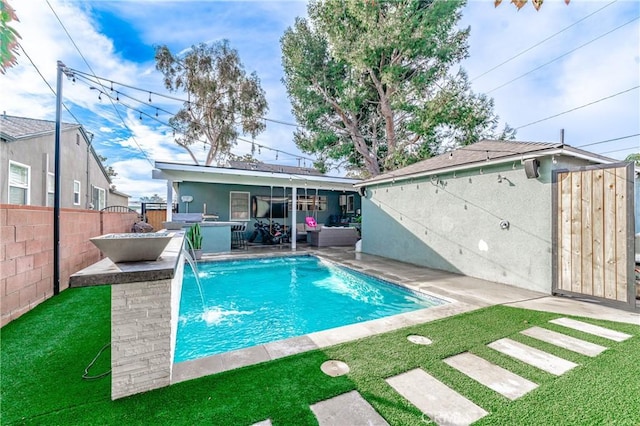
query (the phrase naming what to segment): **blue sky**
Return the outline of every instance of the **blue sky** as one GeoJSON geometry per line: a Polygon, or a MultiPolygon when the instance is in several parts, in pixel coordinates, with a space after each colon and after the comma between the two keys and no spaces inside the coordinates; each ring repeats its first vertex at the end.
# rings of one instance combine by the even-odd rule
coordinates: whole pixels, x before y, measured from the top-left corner
{"type": "MultiPolygon", "coordinates": [[[[462,63],[472,82],[473,91],[491,95],[502,121],[518,129],[517,140],[556,142],[565,128],[565,143],[619,159],[640,150],[640,29],[640,2],[633,0],[602,1],[574,0],[568,6],[562,1],[546,0],[539,13],[529,4],[519,11],[506,0],[496,9],[489,0],[469,2],[462,12],[461,27],[471,26],[469,58],[462,63]]],[[[70,68],[144,90],[167,94],[153,60],[154,45],[166,44],[175,53],[197,43],[226,39],[238,50],[247,71],[258,73],[270,107],[267,118],[294,124],[282,78],[280,38],[296,17],[306,15],[306,1],[108,1],[14,0],[12,4],[21,20],[15,26],[22,36],[21,44],[35,65],[24,55],[19,56],[19,65],[0,78],[1,108],[6,114],[54,120],[56,99],[35,68],[55,88],[56,61],[61,60],[70,68]]],[[[63,91],[65,104],[82,125],[95,134],[94,147],[119,174],[114,180],[118,189],[135,197],[166,192],[165,182],[151,179],[152,164],[148,160],[190,162],[188,154],[172,142],[172,132],[165,126],[130,109],[114,106],[104,97],[100,102],[97,91],[78,79],[75,83],[65,79],[63,91]]],[[[267,121],[267,130],[256,138],[256,142],[265,147],[255,154],[261,161],[293,165],[310,155],[300,153],[292,142],[293,126],[267,121]]],[[[160,109],[158,119],[165,122],[169,119],[161,110],[176,111],[176,102],[153,95],[149,105],[148,95],[116,84],[114,89],[143,102],[125,101],[151,117],[160,109]]],[[[239,141],[233,152],[239,154],[249,153],[251,144],[239,141]]],[[[66,111],[63,120],[76,122],[66,111]]],[[[204,156],[204,149],[196,148],[198,155],[204,156]]]]}

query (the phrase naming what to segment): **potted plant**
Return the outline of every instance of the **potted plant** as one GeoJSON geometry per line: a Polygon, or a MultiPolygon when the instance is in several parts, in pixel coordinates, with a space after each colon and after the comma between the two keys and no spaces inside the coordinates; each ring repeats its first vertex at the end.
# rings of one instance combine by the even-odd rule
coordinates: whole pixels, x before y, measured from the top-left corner
{"type": "Polygon", "coordinates": [[[192,252],[193,259],[199,260],[202,255],[202,236],[200,226],[198,223],[194,223],[188,230],[186,234],[186,239],[188,240],[189,248],[192,252]]]}

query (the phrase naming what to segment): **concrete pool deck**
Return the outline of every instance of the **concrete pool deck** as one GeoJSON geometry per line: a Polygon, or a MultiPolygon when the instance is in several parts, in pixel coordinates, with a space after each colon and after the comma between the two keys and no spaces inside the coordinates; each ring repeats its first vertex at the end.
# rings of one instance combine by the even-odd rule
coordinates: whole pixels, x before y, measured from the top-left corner
{"type": "Polygon", "coordinates": [[[448,304],[337,328],[221,354],[174,364],[171,384],[255,364],[374,335],[413,325],[420,324],[498,304],[523,308],[635,324],[640,324],[640,314],[607,307],[572,299],[551,296],[541,293],[437,270],[417,266],[379,257],[358,253],[348,248],[299,248],[295,252],[275,247],[261,247],[239,253],[203,256],[203,260],[221,260],[307,254],[316,255],[353,269],[448,301],[448,304]]]}

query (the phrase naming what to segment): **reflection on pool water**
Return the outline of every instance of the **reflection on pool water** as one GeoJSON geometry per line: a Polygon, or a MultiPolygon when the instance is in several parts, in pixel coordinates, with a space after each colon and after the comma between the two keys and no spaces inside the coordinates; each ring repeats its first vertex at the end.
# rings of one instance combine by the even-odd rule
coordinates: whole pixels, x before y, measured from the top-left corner
{"type": "Polygon", "coordinates": [[[175,362],[190,360],[328,329],[440,305],[446,302],[331,263],[312,256],[284,257],[202,263],[198,265],[202,291],[202,298],[192,271],[185,267],[178,325],[175,362]]]}

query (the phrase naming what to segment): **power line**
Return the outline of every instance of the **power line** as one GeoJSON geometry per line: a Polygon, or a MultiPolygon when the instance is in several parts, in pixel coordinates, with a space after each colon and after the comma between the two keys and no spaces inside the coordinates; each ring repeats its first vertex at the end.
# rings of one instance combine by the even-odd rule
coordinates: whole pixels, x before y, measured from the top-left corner
{"type": "Polygon", "coordinates": [[[543,118],[515,128],[514,130],[518,130],[556,117],[572,112],[577,110],[600,102],[620,95],[631,91],[639,88],[640,86],[639,84],[631,88],[597,100],[562,112],[554,115],[543,118]]]}
{"type": "Polygon", "coordinates": [[[628,147],[630,148],[618,149],[601,153],[601,155],[614,153],[626,151],[633,150],[638,150],[638,148],[636,147],[628,147]]]}
{"type": "Polygon", "coordinates": [[[619,29],[639,19],[640,16],[636,16],[636,17],[617,27],[577,47],[537,67],[509,81],[484,93],[488,94],[504,87],[534,72],[564,57],[594,42],[619,29]]]}
{"type": "MultiPolygon", "coordinates": [[[[41,78],[51,91],[55,97],[56,96],[56,92],[53,88],[48,82],[44,76],[21,44],[18,45],[29,61],[41,78]]],[[[65,109],[71,116],[75,120],[78,125],[82,125],[78,119],[64,103],[62,104],[65,109]]]]}
{"type": "MultiPolygon", "coordinates": [[[[96,74],[82,53],[72,37],[63,23],[49,2],[49,0],[46,1],[49,7],[60,24],[75,48],[91,72],[96,76],[96,74]]],[[[131,134],[131,138],[134,142],[140,151],[152,167],[155,166],[153,162],[142,148],[135,137],[134,133],[127,125],[124,119],[119,112],[115,106],[112,100],[111,103],[119,118],[125,127],[131,134]]],[[[105,87],[101,85],[103,88],[105,87]]]]}
{"type": "Polygon", "coordinates": [[[586,144],[578,146],[575,147],[577,148],[581,148],[600,144],[610,142],[627,139],[638,136],[640,136],[640,133],[636,133],[636,134],[619,137],[600,141],[586,144]]]}
{"type": "Polygon", "coordinates": [[[526,49],[493,67],[474,78],[470,81],[472,82],[478,79],[502,66],[508,63],[529,51],[551,39],[576,25],[594,15],[598,13],[607,7],[617,2],[617,0],[615,0],[601,8],[584,17],[559,31],[546,38],[526,49]]]}

